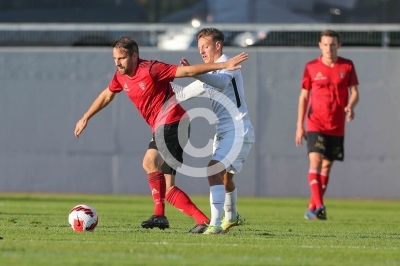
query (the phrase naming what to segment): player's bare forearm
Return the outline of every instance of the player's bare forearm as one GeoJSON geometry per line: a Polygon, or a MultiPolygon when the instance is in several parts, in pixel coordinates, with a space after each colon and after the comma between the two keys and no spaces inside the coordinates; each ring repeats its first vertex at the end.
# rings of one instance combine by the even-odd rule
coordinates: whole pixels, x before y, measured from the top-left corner
{"type": "Polygon", "coordinates": [[[357,86],[352,86],[351,88],[350,86],[350,91],[351,95],[347,106],[352,109],[358,104],[359,100],[359,94],[357,86]]]}
{"type": "Polygon", "coordinates": [[[304,117],[306,112],[306,109],[308,105],[308,101],[309,91],[304,89],[303,88],[299,96],[298,111],[297,128],[303,128],[304,121],[304,117]]]}
{"type": "MultiPolygon", "coordinates": [[[[228,75],[224,74],[215,74],[203,73],[205,74],[201,74],[194,77],[200,81],[212,86],[210,89],[216,89],[212,87],[223,89],[230,83],[231,79],[232,78],[228,75]]],[[[182,66],[189,66],[190,64],[187,59],[183,57],[180,62],[182,66]]]]}
{"type": "Polygon", "coordinates": [[[105,107],[112,101],[115,96],[115,94],[111,92],[107,87],[95,100],[84,115],[83,116],[77,123],[74,131],[74,135],[77,137],[81,136],[80,135],[86,127],[89,120],[92,117],[98,112],[105,107]]]}
{"type": "Polygon", "coordinates": [[[350,91],[351,95],[347,105],[344,110],[346,113],[347,119],[345,119],[349,122],[353,120],[355,116],[354,108],[357,104],[359,100],[359,98],[357,86],[352,86],[351,88],[350,86],[350,91]]]}
{"type": "Polygon", "coordinates": [[[190,65],[178,66],[177,71],[175,75],[176,78],[187,77],[192,77],[212,71],[217,70],[223,69],[232,70],[240,69],[241,67],[239,64],[244,61],[248,59],[248,54],[242,53],[224,62],[204,64],[190,65]]]}
{"type": "Polygon", "coordinates": [[[115,94],[111,92],[107,87],[106,89],[99,94],[99,95],[94,101],[87,111],[83,116],[83,118],[88,120],[105,107],[114,99],[115,95],[115,94]]]}
{"type": "Polygon", "coordinates": [[[309,91],[304,89],[302,89],[302,90],[299,97],[298,110],[298,116],[296,129],[295,142],[296,146],[301,146],[303,138],[305,138],[304,122],[305,112],[306,114],[306,109],[308,105],[308,99],[309,91]]]}

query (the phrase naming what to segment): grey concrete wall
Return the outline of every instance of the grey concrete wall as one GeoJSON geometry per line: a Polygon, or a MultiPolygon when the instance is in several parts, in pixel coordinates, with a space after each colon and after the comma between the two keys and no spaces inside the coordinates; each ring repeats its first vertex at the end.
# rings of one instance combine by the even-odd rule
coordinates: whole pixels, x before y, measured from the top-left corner
{"type": "MultiPolygon", "coordinates": [[[[101,90],[106,87],[115,70],[110,48],[26,48],[16,49],[0,49],[0,74],[1,86],[0,107],[0,191],[119,193],[124,194],[147,194],[149,190],[146,177],[141,165],[143,155],[151,138],[151,131],[126,96],[122,94],[90,121],[88,127],[78,140],[73,135],[75,124],[101,90]]],[[[246,50],[251,58],[243,64],[243,72],[250,115],[256,130],[256,142],[241,174],[235,178],[241,196],[279,196],[300,197],[309,195],[307,180],[308,161],[305,147],[295,147],[294,141],[300,80],[305,63],[319,55],[318,49],[292,49],[259,48],[246,50]]],[[[400,59],[400,50],[342,48],[341,55],[354,60],[360,81],[360,104],[356,107],[356,119],[347,125],[345,142],[346,152],[345,161],[334,165],[327,197],[374,198],[400,198],[400,171],[399,108],[400,91],[398,87],[400,76],[397,69],[400,59]]],[[[183,55],[193,63],[201,63],[197,50],[178,52],[168,52],[141,48],[141,57],[177,64],[183,55]]],[[[191,144],[196,147],[204,147],[213,136],[215,127],[202,119],[197,118],[193,120],[191,144]]],[[[209,190],[207,179],[178,174],[176,183],[190,194],[207,195],[209,190]]],[[[195,158],[185,155],[185,161],[188,165],[200,167],[207,164],[209,157],[195,158]]],[[[209,100],[195,99],[183,104],[188,109],[199,107],[210,107],[209,100]]],[[[243,50],[225,48],[226,54],[233,55],[243,50]]],[[[184,85],[190,83],[191,79],[176,79],[177,83],[184,85]]]]}

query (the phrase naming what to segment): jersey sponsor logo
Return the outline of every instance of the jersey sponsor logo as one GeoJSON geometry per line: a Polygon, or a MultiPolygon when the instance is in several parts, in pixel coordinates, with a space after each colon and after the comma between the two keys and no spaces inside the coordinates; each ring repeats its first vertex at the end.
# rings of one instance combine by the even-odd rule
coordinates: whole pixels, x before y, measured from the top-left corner
{"type": "Polygon", "coordinates": [[[343,79],[345,76],[345,72],[339,72],[340,77],[343,79]]]}
{"type": "Polygon", "coordinates": [[[130,90],[125,82],[123,89],[125,91],[130,91],[130,90]]]}
{"type": "Polygon", "coordinates": [[[146,83],[144,82],[139,82],[139,84],[138,84],[141,89],[144,90],[146,89],[146,83]]]}
{"type": "Polygon", "coordinates": [[[324,80],[328,78],[326,77],[320,72],[318,72],[315,77],[314,80],[324,80]]]}

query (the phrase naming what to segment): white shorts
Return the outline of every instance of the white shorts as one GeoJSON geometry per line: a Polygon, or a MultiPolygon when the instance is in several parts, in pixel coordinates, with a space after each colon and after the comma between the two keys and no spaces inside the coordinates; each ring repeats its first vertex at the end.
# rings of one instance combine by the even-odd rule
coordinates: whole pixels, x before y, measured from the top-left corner
{"type": "Polygon", "coordinates": [[[213,154],[211,159],[219,161],[224,164],[226,171],[233,174],[238,174],[242,169],[244,162],[247,158],[251,148],[255,140],[255,137],[253,128],[244,128],[244,135],[239,136],[235,136],[235,130],[221,133],[217,133],[214,138],[213,149],[213,154]]]}

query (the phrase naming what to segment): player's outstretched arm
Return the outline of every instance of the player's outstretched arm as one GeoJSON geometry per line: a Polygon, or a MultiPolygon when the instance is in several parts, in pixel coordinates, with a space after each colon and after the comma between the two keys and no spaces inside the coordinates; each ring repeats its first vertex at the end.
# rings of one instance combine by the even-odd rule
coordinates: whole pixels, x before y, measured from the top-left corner
{"type": "MultiPolygon", "coordinates": [[[[220,73],[214,74],[204,73],[206,74],[201,74],[194,77],[195,78],[202,82],[207,84],[211,86],[210,89],[216,89],[214,88],[222,89],[226,88],[232,80],[232,76],[229,75],[225,73],[220,73]]],[[[186,58],[182,58],[180,62],[182,66],[189,66],[190,64],[186,58]]]]}
{"type": "Polygon", "coordinates": [[[240,54],[236,56],[229,59],[228,61],[224,62],[205,64],[188,65],[184,66],[178,66],[177,71],[175,75],[176,78],[187,77],[192,77],[205,73],[216,70],[225,69],[229,70],[233,70],[240,69],[241,67],[240,63],[248,59],[248,54],[244,53],[240,53],[240,54]]]}
{"type": "Polygon", "coordinates": [[[114,99],[115,95],[115,93],[111,92],[108,87],[106,89],[102,91],[92,104],[87,111],[83,116],[77,123],[74,132],[74,136],[78,137],[86,127],[89,120],[92,117],[98,112],[105,107],[114,99]]]}

